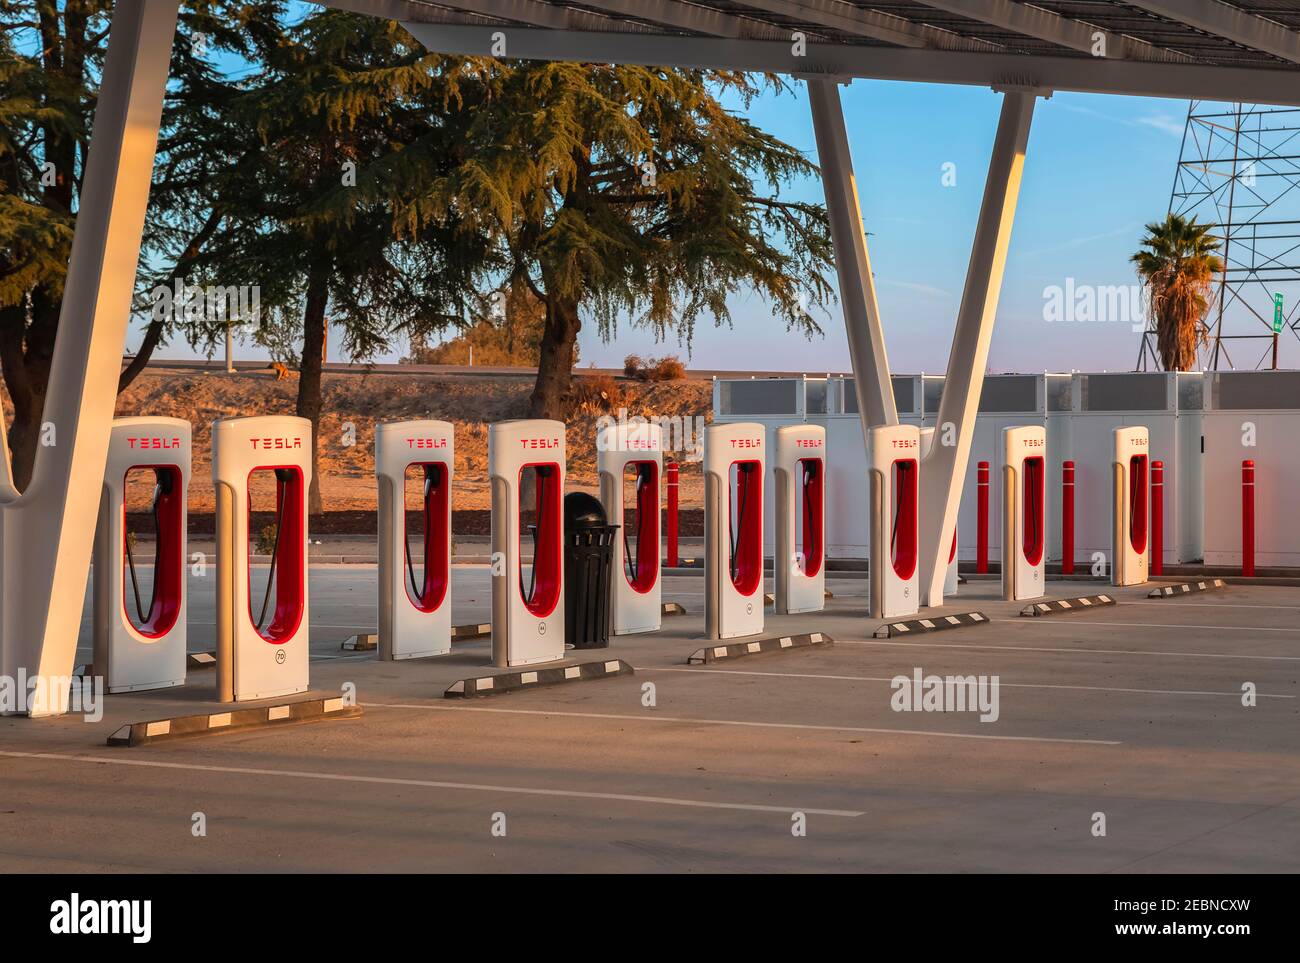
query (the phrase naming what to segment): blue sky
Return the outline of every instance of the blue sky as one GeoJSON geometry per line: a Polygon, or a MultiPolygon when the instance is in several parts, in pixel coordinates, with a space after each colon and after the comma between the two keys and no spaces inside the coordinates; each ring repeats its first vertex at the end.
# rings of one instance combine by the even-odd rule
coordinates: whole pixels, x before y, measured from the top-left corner
{"type": "MultiPolygon", "coordinates": [[[[1166,213],[1187,110],[1187,101],[1058,93],[1038,103],[1031,131],[1022,189],[990,357],[992,371],[1132,369],[1140,339],[1125,322],[1043,321],[1044,289],[1073,277],[1078,285],[1128,285],[1136,281],[1128,259],[1140,240],[1143,225],[1166,213]]],[[[841,90],[892,369],[942,373],[946,363],[1002,96],[987,89],[858,80],[841,90]],[[956,164],[956,186],[944,187],[940,179],[946,163],[956,164]]],[[[810,341],[785,327],[758,298],[737,298],[733,305],[735,330],[697,327],[691,364],[704,367],[822,371],[847,369],[847,345],[837,304],[823,323],[824,337],[810,341]]],[[[815,143],[804,85],[796,83],[793,94],[767,96],[751,104],[750,115],[760,125],[815,158],[815,143]]],[[[609,346],[587,332],[581,341],[582,361],[615,366],[628,353],[686,352],[673,342],[657,345],[647,333],[628,328],[609,346]]],[[[789,196],[822,201],[821,185],[811,178],[788,189],[789,196]]]]}

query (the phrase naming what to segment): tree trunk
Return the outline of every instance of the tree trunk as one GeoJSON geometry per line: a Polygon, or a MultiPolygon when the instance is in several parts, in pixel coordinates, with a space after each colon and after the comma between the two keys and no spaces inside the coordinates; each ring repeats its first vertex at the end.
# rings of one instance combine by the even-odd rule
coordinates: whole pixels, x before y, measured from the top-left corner
{"type": "Polygon", "coordinates": [[[325,337],[328,291],[323,271],[315,271],[309,282],[304,313],[304,339],[301,361],[296,413],[300,417],[309,419],[312,424],[311,480],[308,493],[308,512],[315,517],[324,513],[320,487],[319,458],[319,424],[322,405],[321,392],[321,379],[323,348],[325,337]]]}
{"type": "Polygon", "coordinates": [[[529,400],[528,417],[550,419],[563,421],[566,410],[566,400],[570,392],[576,342],[581,325],[576,301],[547,295],[546,304],[546,316],[540,345],[538,371],[534,390],[529,400]]]}
{"type": "Polygon", "coordinates": [[[60,303],[42,287],[32,292],[32,323],[25,326],[25,307],[18,304],[0,311],[0,365],[14,409],[14,418],[8,434],[15,487],[22,492],[30,482],[40,439],[44,404],[52,363],[54,339],[60,303]]]}

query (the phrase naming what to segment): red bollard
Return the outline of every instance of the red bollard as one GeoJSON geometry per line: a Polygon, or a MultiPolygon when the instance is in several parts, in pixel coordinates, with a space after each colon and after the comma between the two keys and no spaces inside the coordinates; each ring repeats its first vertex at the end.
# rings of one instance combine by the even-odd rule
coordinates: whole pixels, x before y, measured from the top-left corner
{"type": "Polygon", "coordinates": [[[1163,576],[1163,461],[1156,460],[1151,463],[1151,560],[1149,572],[1153,576],[1163,576]]]}
{"type": "Polygon", "coordinates": [[[1253,460],[1242,460],[1242,576],[1250,577],[1255,575],[1254,555],[1255,545],[1255,500],[1254,496],[1255,482],[1255,464],[1253,460]]]}
{"type": "Polygon", "coordinates": [[[1062,472],[1062,557],[1061,570],[1063,575],[1074,575],[1074,509],[1075,465],[1072,460],[1063,461],[1062,472]]]}
{"type": "Polygon", "coordinates": [[[979,461],[977,467],[977,548],[976,573],[988,573],[988,537],[989,515],[989,462],[979,461]]]}
{"type": "Polygon", "coordinates": [[[679,465],[675,462],[668,462],[665,467],[666,475],[667,498],[666,523],[667,558],[664,566],[674,568],[679,567],[678,530],[678,503],[679,465]]]}

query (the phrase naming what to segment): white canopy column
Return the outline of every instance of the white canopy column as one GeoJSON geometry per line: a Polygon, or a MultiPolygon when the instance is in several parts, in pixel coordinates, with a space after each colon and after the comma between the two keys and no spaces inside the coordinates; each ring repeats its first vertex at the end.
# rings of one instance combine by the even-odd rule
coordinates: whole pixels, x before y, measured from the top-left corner
{"type": "Polygon", "coordinates": [[[935,441],[920,469],[920,586],[922,606],[942,605],[945,573],[966,472],[1021,181],[1028,137],[1036,99],[1042,91],[1023,89],[1007,89],[1004,96],[954,336],[937,420],[935,441]]]}
{"type": "MultiPolygon", "coordinates": [[[[43,414],[47,440],[37,451],[31,483],[21,495],[15,492],[7,456],[0,469],[0,674],[50,680],[72,675],[122,357],[131,306],[179,0],[118,0],[113,11],[109,44],[80,197],[78,216],[43,414]]],[[[67,683],[37,685],[34,703],[26,707],[32,717],[66,712],[67,683]]]]}

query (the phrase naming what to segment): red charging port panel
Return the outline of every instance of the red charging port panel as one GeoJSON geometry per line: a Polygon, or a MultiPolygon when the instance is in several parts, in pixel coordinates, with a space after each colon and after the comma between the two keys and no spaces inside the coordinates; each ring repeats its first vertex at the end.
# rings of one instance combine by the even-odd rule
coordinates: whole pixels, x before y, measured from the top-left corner
{"type": "Polygon", "coordinates": [[[251,470],[248,480],[249,499],[246,508],[250,536],[255,536],[251,493],[254,486],[254,476],[261,472],[269,475],[276,491],[275,518],[281,519],[276,556],[273,609],[268,624],[256,629],[262,597],[255,599],[252,587],[252,566],[248,565],[248,586],[249,618],[259,635],[268,643],[279,645],[293,637],[300,626],[305,606],[306,581],[305,485],[301,469],[296,466],[262,466],[251,470]],[[286,480],[280,483],[275,476],[276,471],[286,473],[286,480]]]}
{"type": "Polygon", "coordinates": [[[894,461],[893,466],[893,495],[891,537],[891,561],[896,574],[903,579],[910,579],[915,571],[917,562],[918,526],[917,504],[918,496],[918,466],[915,459],[894,461]]]}
{"type": "MultiPolygon", "coordinates": [[[[127,600],[126,548],[124,543],[122,561],[124,570],[122,603],[128,619],[137,632],[147,638],[161,638],[175,626],[181,609],[184,589],[184,559],[183,554],[185,493],[180,467],[173,465],[132,466],[124,480],[124,491],[133,472],[146,471],[169,476],[170,490],[158,495],[155,510],[157,531],[153,577],[154,583],[152,603],[142,623],[133,618],[127,600]]],[[[124,503],[123,534],[127,537],[124,503]]]]}
{"type": "Polygon", "coordinates": [[[521,467],[519,478],[521,490],[525,471],[533,469],[535,484],[534,521],[536,528],[536,542],[531,579],[531,597],[523,573],[523,518],[519,519],[520,538],[518,579],[521,596],[529,612],[537,618],[546,618],[553,612],[559,601],[562,582],[562,498],[559,464],[553,463],[532,463],[521,467]]]}
{"type": "Polygon", "coordinates": [[[1143,454],[1131,456],[1129,467],[1129,501],[1130,507],[1129,530],[1130,543],[1134,551],[1140,554],[1146,552],[1148,533],[1148,513],[1147,509],[1148,487],[1148,455],[1143,454]]]}
{"type": "Polygon", "coordinates": [[[763,508],[763,467],[758,460],[733,462],[732,466],[731,503],[728,509],[731,521],[734,550],[730,574],[734,588],[742,595],[752,595],[762,585],[762,540],[761,531],[763,508]]]}
{"type": "MultiPolygon", "coordinates": [[[[405,579],[408,597],[415,608],[424,613],[435,612],[442,604],[448,591],[450,570],[448,527],[450,494],[447,467],[441,463],[421,463],[408,466],[408,473],[413,473],[420,488],[422,504],[419,528],[422,532],[424,565],[422,581],[418,597],[414,594],[410,579],[405,579]],[[428,491],[423,490],[427,483],[428,491]]],[[[405,506],[402,524],[407,525],[405,506]]]]}

